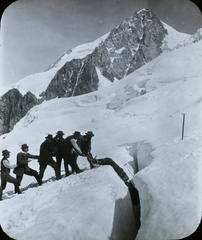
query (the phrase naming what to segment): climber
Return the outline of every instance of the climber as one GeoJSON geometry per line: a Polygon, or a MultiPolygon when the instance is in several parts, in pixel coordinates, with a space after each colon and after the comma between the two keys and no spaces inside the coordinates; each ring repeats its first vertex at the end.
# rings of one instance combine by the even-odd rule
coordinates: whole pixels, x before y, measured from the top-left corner
{"type": "Polygon", "coordinates": [[[106,157],[106,158],[99,159],[95,158],[92,157],[92,154],[88,156],[89,160],[94,166],[99,165],[110,165],[118,175],[124,182],[127,185],[130,181],[128,176],[123,169],[110,158],[106,157]]]}
{"type": "Polygon", "coordinates": [[[72,173],[73,172],[79,173],[82,172],[82,171],[77,164],[75,157],[75,152],[78,156],[79,155],[84,157],[85,155],[81,150],[77,143],[81,142],[80,141],[81,136],[79,131],[75,131],[74,133],[66,138],[65,139],[63,142],[63,146],[64,158],[66,175],[69,175],[70,173],[68,167],[68,165],[70,165],[72,169],[72,173]]]}
{"type": "Polygon", "coordinates": [[[0,200],[2,200],[3,189],[4,190],[6,188],[7,182],[13,183],[15,187],[15,193],[21,194],[21,192],[19,188],[19,184],[17,180],[18,179],[16,179],[10,175],[10,169],[13,169],[18,166],[16,165],[11,165],[8,159],[10,156],[10,152],[8,150],[4,150],[2,151],[3,159],[1,161],[1,178],[0,195],[0,200]]]}
{"type": "Polygon", "coordinates": [[[61,179],[61,176],[60,176],[58,164],[54,161],[52,157],[55,153],[55,148],[53,142],[53,138],[51,134],[48,134],[45,141],[41,144],[40,148],[39,161],[40,168],[39,169],[39,179],[41,182],[42,184],[42,180],[44,173],[45,170],[48,165],[52,167],[54,169],[56,177],[56,181],[57,180],[61,179]]]}
{"type": "MultiPolygon", "coordinates": [[[[94,135],[92,131],[88,131],[88,132],[84,134],[86,135],[82,135],[79,141],[77,142],[81,150],[85,155],[86,156],[88,161],[90,165],[91,170],[94,166],[92,162],[91,161],[92,157],[91,150],[91,139],[94,135]]],[[[75,158],[74,162],[75,160],[77,163],[77,160],[78,154],[79,153],[75,152],[73,154],[75,158]]]]}
{"type": "MultiPolygon", "coordinates": [[[[64,154],[62,146],[63,146],[63,142],[64,140],[63,135],[66,135],[62,132],[64,131],[59,131],[55,134],[57,135],[53,138],[53,143],[56,149],[55,153],[56,159],[57,164],[58,164],[59,170],[59,174],[61,177],[61,168],[62,158],[64,161],[64,154]]],[[[68,172],[65,174],[68,175],[68,172]]],[[[64,166],[65,168],[65,164],[64,162],[64,166]]]]}
{"type": "Polygon", "coordinates": [[[39,159],[39,156],[28,153],[29,149],[29,146],[27,144],[23,144],[21,147],[22,150],[23,151],[17,154],[17,166],[14,170],[14,171],[12,172],[16,174],[16,178],[18,181],[19,185],[20,185],[23,178],[23,174],[29,175],[30,176],[34,176],[40,186],[41,184],[41,182],[39,178],[38,172],[29,167],[28,164],[31,161],[30,158],[35,159],[39,159]]]}

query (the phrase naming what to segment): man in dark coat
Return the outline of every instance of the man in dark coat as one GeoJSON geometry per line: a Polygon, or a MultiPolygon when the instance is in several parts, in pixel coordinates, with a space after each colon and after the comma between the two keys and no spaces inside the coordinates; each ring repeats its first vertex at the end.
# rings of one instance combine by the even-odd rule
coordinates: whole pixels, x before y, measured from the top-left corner
{"type": "MultiPolygon", "coordinates": [[[[84,154],[86,157],[87,155],[87,159],[90,165],[91,170],[94,166],[91,160],[92,159],[91,148],[91,139],[94,135],[92,131],[88,131],[88,132],[84,134],[86,135],[81,136],[80,140],[77,143],[81,150],[84,154]]],[[[78,155],[75,151],[73,154],[75,158],[75,160],[73,160],[77,162],[78,155]]]]}
{"type": "Polygon", "coordinates": [[[3,189],[4,190],[6,188],[7,182],[13,183],[15,187],[15,193],[21,194],[21,192],[19,188],[19,185],[17,179],[16,179],[10,175],[10,169],[12,169],[16,167],[18,165],[11,165],[8,159],[10,156],[10,152],[8,150],[4,150],[2,151],[3,159],[1,161],[1,178],[0,195],[0,200],[2,200],[3,189]]]}
{"type": "Polygon", "coordinates": [[[90,165],[91,169],[94,167],[94,166],[91,160],[92,159],[91,148],[91,140],[93,136],[94,138],[94,135],[92,131],[88,131],[86,134],[81,137],[80,146],[80,147],[82,151],[87,157],[87,159],[90,165]]]}
{"type": "Polygon", "coordinates": [[[124,170],[112,159],[107,157],[105,158],[97,159],[92,157],[92,155],[89,155],[89,159],[95,167],[96,166],[103,165],[107,165],[111,166],[118,175],[123,181],[126,185],[127,185],[129,181],[130,181],[128,176],[124,170]]]}
{"type": "Polygon", "coordinates": [[[53,142],[53,138],[51,134],[49,134],[46,138],[46,140],[42,143],[40,147],[39,164],[40,165],[39,172],[39,178],[42,183],[42,181],[44,173],[45,170],[48,165],[52,167],[54,169],[56,177],[56,181],[57,180],[61,179],[59,172],[58,164],[54,161],[52,157],[55,153],[55,150],[53,142]]]}
{"type": "MultiPolygon", "coordinates": [[[[59,131],[55,134],[57,135],[53,138],[53,142],[56,149],[55,155],[56,157],[56,161],[58,165],[59,169],[59,173],[61,177],[61,167],[62,159],[64,159],[63,147],[62,147],[64,139],[63,136],[64,135],[63,131],[59,131]]],[[[64,166],[65,168],[65,163],[64,166]]],[[[67,172],[66,175],[68,174],[67,172]]]]}
{"type": "Polygon", "coordinates": [[[39,178],[38,172],[32,169],[28,166],[28,162],[32,161],[30,159],[30,158],[35,159],[39,159],[39,156],[28,153],[29,147],[27,144],[24,144],[21,146],[22,152],[18,153],[17,156],[17,166],[14,170],[13,172],[16,174],[16,178],[18,181],[19,185],[20,185],[23,178],[23,174],[29,175],[30,176],[34,176],[40,186],[41,184],[41,182],[39,178]]]}
{"type": "Polygon", "coordinates": [[[75,160],[74,152],[81,156],[85,156],[82,152],[80,148],[77,143],[78,141],[79,143],[80,139],[81,136],[79,131],[75,131],[73,134],[73,135],[68,136],[63,142],[63,150],[64,154],[65,168],[66,173],[68,173],[69,172],[68,165],[70,165],[72,169],[72,173],[73,172],[79,173],[82,172],[81,168],[80,170],[75,160]]]}

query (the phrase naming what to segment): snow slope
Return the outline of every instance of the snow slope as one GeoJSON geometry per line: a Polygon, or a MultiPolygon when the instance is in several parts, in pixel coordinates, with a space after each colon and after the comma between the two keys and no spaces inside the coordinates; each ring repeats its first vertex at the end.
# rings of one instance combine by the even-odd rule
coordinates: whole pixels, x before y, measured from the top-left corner
{"type": "MultiPolygon", "coordinates": [[[[53,182],[48,182],[37,188],[31,188],[21,195],[0,202],[1,215],[0,220],[3,229],[11,236],[17,239],[48,239],[105,240],[109,239],[132,240],[150,240],[177,239],[185,237],[195,231],[201,219],[202,205],[201,201],[202,193],[202,148],[201,144],[202,130],[201,124],[202,120],[201,74],[202,52],[202,40],[163,52],[160,56],[125,78],[95,92],[81,96],[70,98],[53,99],[31,109],[25,117],[14,127],[13,131],[0,137],[0,144],[2,149],[8,148],[11,152],[10,163],[15,163],[16,154],[20,151],[21,144],[26,143],[30,146],[30,153],[37,154],[40,146],[48,133],[55,135],[56,131],[63,130],[66,136],[77,130],[83,134],[90,129],[95,133],[92,146],[92,153],[100,158],[108,156],[115,160],[127,173],[139,191],[141,210],[141,226],[136,237],[136,228],[130,198],[127,188],[110,166],[105,166],[94,169],[53,182]],[[182,113],[185,113],[185,133],[182,141],[182,113]],[[146,94],[140,95],[141,90],[145,90],[146,94]]],[[[86,158],[80,157],[78,163],[81,168],[89,168],[86,158]]],[[[34,181],[32,177],[24,176],[22,186],[34,181]]],[[[44,180],[55,174],[51,168],[47,168],[44,180]]],[[[38,169],[38,162],[34,160],[29,164],[33,169],[38,169]]],[[[12,185],[8,183],[7,189],[13,189],[12,185]]]]}

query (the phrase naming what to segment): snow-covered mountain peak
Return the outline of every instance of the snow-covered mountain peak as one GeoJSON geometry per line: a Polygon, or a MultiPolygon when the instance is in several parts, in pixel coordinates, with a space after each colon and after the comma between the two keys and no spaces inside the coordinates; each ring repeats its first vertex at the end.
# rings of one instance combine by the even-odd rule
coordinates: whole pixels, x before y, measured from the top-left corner
{"type": "Polygon", "coordinates": [[[83,58],[75,59],[67,62],[56,74],[48,86],[44,93],[42,93],[43,97],[48,100],[58,97],[70,97],[84,94],[98,90],[99,87],[104,85],[99,81],[106,82],[105,79],[111,82],[118,80],[120,80],[153,59],[161,54],[162,50],[163,41],[167,32],[160,20],[149,10],[143,10],[141,13],[136,13],[132,16],[126,19],[109,33],[105,40],[99,43],[92,53],[83,58]]]}
{"type": "Polygon", "coordinates": [[[68,61],[69,61],[75,58],[83,58],[87,55],[91,53],[95,48],[97,46],[106,39],[109,34],[109,33],[106,34],[96,39],[95,41],[88,43],[83,44],[76,47],[72,49],[70,49],[63,55],[54,63],[45,71],[47,71],[52,70],[50,69],[55,68],[58,70],[68,61]]]}

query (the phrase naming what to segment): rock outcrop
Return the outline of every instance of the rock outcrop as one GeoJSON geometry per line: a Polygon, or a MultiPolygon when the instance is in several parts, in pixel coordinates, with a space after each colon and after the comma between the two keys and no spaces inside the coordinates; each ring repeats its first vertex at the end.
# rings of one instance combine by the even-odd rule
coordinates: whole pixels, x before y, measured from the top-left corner
{"type": "Polygon", "coordinates": [[[99,81],[96,70],[95,66],[92,63],[91,59],[87,56],[86,58],[82,59],[74,59],[71,61],[66,63],[56,74],[47,88],[45,92],[45,96],[46,100],[47,100],[58,97],[68,97],[80,95],[94,91],[98,89],[98,85],[99,81]]]}
{"type": "Polygon", "coordinates": [[[24,96],[16,89],[11,89],[0,98],[0,135],[10,132],[18,121],[23,117],[24,117],[29,110],[34,106],[40,103],[40,102],[31,92],[27,92],[24,96]]]}
{"type": "Polygon", "coordinates": [[[93,52],[82,59],[74,59],[71,61],[66,63],[56,74],[50,83],[44,94],[45,99],[48,100],[58,97],[69,97],[88,93],[97,90],[99,81],[96,69],[97,67],[103,76],[112,82],[116,79],[120,80],[125,76],[131,73],[156,57],[161,54],[161,47],[165,36],[167,32],[162,23],[150,10],[144,9],[126,19],[118,26],[111,31],[107,38],[96,47],[93,52]]]}

